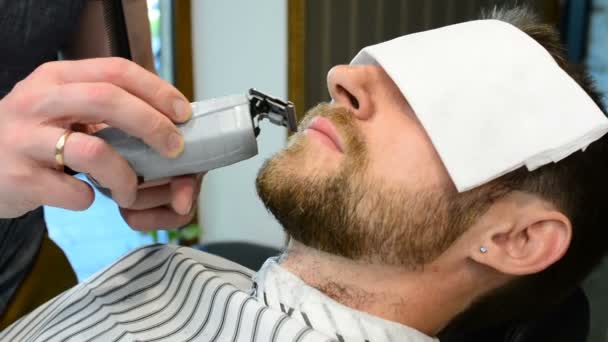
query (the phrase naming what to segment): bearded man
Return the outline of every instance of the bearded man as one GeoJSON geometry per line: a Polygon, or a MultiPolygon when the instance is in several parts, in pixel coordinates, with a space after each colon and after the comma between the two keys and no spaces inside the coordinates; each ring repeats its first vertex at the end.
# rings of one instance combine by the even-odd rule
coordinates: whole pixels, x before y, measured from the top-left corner
{"type": "Polygon", "coordinates": [[[53,300],[6,330],[2,338],[13,341],[118,340],[282,341],[434,341],[442,331],[476,329],[511,320],[529,318],[551,310],[572,292],[607,252],[608,203],[603,199],[608,189],[608,128],[598,94],[587,76],[564,61],[555,31],[525,10],[492,11],[488,19],[406,37],[363,50],[351,65],[333,67],[327,79],[332,102],[314,107],[303,120],[298,133],[291,138],[286,149],[267,161],[259,173],[256,184],[260,198],[283,226],[290,240],[282,256],[268,260],[257,274],[227,260],[186,248],[152,246],[137,250],[104,271],[53,300]],[[496,60],[470,61],[481,56],[495,56],[496,60]],[[438,46],[450,53],[438,56],[438,46]]]}

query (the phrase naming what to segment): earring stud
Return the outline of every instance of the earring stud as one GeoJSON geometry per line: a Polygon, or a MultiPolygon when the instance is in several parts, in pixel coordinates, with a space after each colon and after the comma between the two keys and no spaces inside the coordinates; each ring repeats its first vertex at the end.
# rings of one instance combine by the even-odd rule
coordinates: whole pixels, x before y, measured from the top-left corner
{"type": "Polygon", "coordinates": [[[488,248],[484,246],[481,246],[480,248],[480,252],[483,254],[487,253],[488,252],[488,248]]]}

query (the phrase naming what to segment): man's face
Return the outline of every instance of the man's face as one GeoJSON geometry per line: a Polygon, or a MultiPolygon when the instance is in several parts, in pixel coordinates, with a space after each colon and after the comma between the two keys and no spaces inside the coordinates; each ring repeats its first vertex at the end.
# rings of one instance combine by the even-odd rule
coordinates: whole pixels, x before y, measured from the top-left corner
{"type": "Polygon", "coordinates": [[[302,121],[297,134],[291,137],[287,148],[265,163],[258,176],[257,184],[259,196],[292,238],[314,248],[353,259],[386,264],[416,266],[431,261],[448,248],[470,223],[464,216],[461,206],[454,205],[454,187],[429,138],[397,86],[379,66],[340,66],[332,69],[328,77],[328,85],[333,101],[313,108],[302,121]]]}

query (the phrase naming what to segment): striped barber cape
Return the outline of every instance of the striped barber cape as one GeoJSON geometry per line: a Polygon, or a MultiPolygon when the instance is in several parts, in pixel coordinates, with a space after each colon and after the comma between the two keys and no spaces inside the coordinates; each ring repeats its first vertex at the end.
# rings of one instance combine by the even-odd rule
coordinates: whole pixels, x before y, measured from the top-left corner
{"type": "Polygon", "coordinates": [[[390,341],[427,342],[437,341],[410,328],[363,314],[340,306],[327,297],[316,297],[312,306],[298,305],[292,291],[286,287],[283,292],[290,293],[291,298],[285,298],[271,290],[282,279],[292,278],[297,281],[288,286],[300,286],[295,277],[270,259],[258,274],[233,262],[194,249],[165,245],[152,245],[135,250],[82,283],[58,296],[15,323],[0,334],[0,341],[54,342],[59,341],[309,341],[390,341]]]}

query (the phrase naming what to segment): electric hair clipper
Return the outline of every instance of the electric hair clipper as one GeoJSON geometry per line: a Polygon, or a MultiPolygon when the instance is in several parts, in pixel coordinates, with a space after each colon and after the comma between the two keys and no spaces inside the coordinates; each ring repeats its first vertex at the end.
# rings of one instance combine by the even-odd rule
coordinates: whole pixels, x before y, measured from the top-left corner
{"type": "MultiPolygon", "coordinates": [[[[297,131],[297,126],[295,108],[292,102],[277,99],[251,88],[247,94],[222,97],[192,103],[192,118],[186,123],[177,126],[183,134],[185,145],[182,155],[174,159],[165,158],[148,146],[138,138],[130,136],[116,128],[106,128],[94,134],[107,142],[128,161],[138,176],[147,181],[168,177],[199,173],[230,165],[257,155],[258,151],[256,138],[260,132],[259,122],[263,119],[267,119],[274,124],[287,127],[290,131],[297,131]]],[[[89,177],[92,182],[99,188],[99,184],[89,177]]]]}

